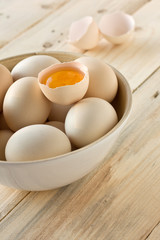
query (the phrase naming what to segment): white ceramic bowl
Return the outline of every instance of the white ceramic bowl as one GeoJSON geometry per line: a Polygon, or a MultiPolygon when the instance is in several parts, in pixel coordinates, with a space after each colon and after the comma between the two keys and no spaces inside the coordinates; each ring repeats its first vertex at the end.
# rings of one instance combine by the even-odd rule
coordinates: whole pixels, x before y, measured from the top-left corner
{"type": "MultiPolygon", "coordinates": [[[[81,178],[87,174],[95,168],[104,158],[111,150],[114,143],[119,136],[120,132],[126,123],[131,109],[132,101],[132,96],[130,88],[126,80],[118,71],[114,69],[115,72],[118,78],[119,85],[118,92],[113,104],[117,112],[119,117],[119,121],[113,129],[105,135],[96,141],[82,148],[66,154],[49,159],[40,160],[36,161],[24,162],[19,162],[13,163],[5,161],[0,161],[0,184],[2,184],[13,188],[27,190],[32,191],[36,191],[47,190],[57,188],[71,183],[81,178]]],[[[81,56],[81,55],[73,53],[57,52],[53,52],[47,53],[42,52],[38,53],[34,53],[17,56],[6,59],[0,61],[1,64],[3,64],[11,70],[16,63],[25,58],[32,55],[39,54],[45,54],[53,56],[60,60],[61,62],[66,61],[71,61],[81,56]]]]}

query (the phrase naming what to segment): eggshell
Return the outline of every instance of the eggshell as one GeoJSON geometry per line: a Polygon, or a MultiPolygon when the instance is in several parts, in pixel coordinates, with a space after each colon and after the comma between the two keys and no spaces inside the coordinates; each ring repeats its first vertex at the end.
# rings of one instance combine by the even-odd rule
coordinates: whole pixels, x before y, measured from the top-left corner
{"type": "Polygon", "coordinates": [[[15,133],[13,135],[9,140],[6,146],[5,154],[6,156],[6,160],[11,162],[30,161],[39,160],[41,159],[52,158],[59,155],[67,153],[71,151],[71,146],[70,142],[68,138],[63,132],[56,128],[48,125],[43,124],[39,124],[37,125],[33,125],[25,127],[21,129],[15,133]]]}
{"type": "Polygon", "coordinates": [[[0,114],[0,130],[2,130],[9,129],[9,128],[6,122],[2,111],[0,114]]]}
{"type": "Polygon", "coordinates": [[[65,133],[64,124],[63,122],[55,121],[49,121],[47,122],[46,123],[46,124],[57,128],[63,132],[65,133]]]}
{"type": "Polygon", "coordinates": [[[1,113],[2,109],[4,97],[8,89],[13,82],[13,80],[10,72],[9,71],[4,65],[0,64],[0,111],[1,113]]]}
{"type": "Polygon", "coordinates": [[[73,105],[74,104],[68,105],[62,105],[54,103],[51,104],[51,109],[48,119],[50,121],[57,121],[64,122],[66,117],[67,113],[69,110],[73,105]]]}
{"type": "Polygon", "coordinates": [[[98,43],[99,39],[99,31],[98,27],[96,23],[91,16],[87,16],[85,17],[72,23],[69,30],[69,43],[70,43],[79,48],[85,50],[94,48],[98,43]]]}
{"type": "Polygon", "coordinates": [[[114,98],[116,95],[118,88],[118,83],[116,75],[110,66],[108,65],[103,61],[99,59],[92,57],[81,57],[77,59],[76,58],[75,62],[79,62],[87,66],[89,73],[89,86],[87,91],[85,97],[96,97],[101,98],[109,102],[111,102],[114,98]]]}
{"type": "Polygon", "coordinates": [[[88,70],[87,67],[80,63],[72,62],[66,62],[59,64],[55,64],[41,71],[38,75],[38,79],[40,87],[45,96],[51,101],[55,103],[65,105],[69,105],[78,101],[83,98],[88,88],[89,80],[88,70]],[[73,69],[81,72],[84,74],[84,78],[79,82],[72,85],[68,85],[54,88],[51,88],[44,84],[43,85],[43,81],[47,78],[53,73],[57,71],[64,70],[66,69],[73,69]]]}
{"type": "Polygon", "coordinates": [[[0,130],[0,160],[6,160],[5,155],[5,148],[7,143],[9,139],[12,135],[14,133],[10,130],[0,130]]]}
{"type": "Polygon", "coordinates": [[[49,115],[51,107],[51,104],[49,100],[44,96],[39,87],[38,83],[37,78],[33,77],[25,77],[14,82],[8,90],[4,99],[3,112],[7,124],[11,130],[16,131],[21,128],[25,126],[33,124],[44,123],[47,119],[49,115]]]}
{"type": "Polygon", "coordinates": [[[135,23],[134,19],[131,15],[121,12],[116,12],[114,13],[103,15],[99,23],[99,27],[100,31],[102,34],[106,39],[114,44],[119,44],[123,43],[127,41],[131,38],[133,31],[135,27],[135,23]]]}
{"type": "Polygon", "coordinates": [[[18,79],[25,77],[31,76],[33,77],[37,77],[39,72],[55,63],[59,63],[61,62],[57,59],[51,56],[45,55],[34,55],[36,56],[31,56],[24,59],[16,64],[12,70],[11,73],[14,80],[15,81],[18,79]]]}
{"type": "Polygon", "coordinates": [[[71,142],[73,144],[78,147],[82,147],[87,145],[98,139],[108,132],[115,126],[118,121],[118,118],[116,112],[110,103],[102,99],[96,98],[87,98],[80,101],[73,106],[69,111],[66,117],[65,124],[65,131],[71,142]]]}

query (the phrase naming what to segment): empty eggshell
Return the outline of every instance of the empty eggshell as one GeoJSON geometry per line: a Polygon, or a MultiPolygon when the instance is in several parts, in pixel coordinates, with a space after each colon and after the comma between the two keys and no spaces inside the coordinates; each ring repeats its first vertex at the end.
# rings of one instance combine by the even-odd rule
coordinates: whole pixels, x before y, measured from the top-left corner
{"type": "Polygon", "coordinates": [[[109,102],[111,102],[114,98],[116,95],[118,87],[118,83],[116,75],[110,66],[105,63],[105,62],[93,57],[81,57],[79,58],[74,61],[79,62],[87,66],[89,73],[89,86],[87,91],[85,97],[96,97],[101,98],[109,102]]]}
{"type": "Polygon", "coordinates": [[[8,89],[13,82],[13,80],[10,72],[4,65],[0,64],[0,111],[1,113],[2,109],[4,97],[8,89]]]}
{"type": "Polygon", "coordinates": [[[73,106],[73,104],[69,105],[64,105],[53,103],[51,105],[51,109],[48,119],[50,121],[57,121],[64,122],[66,117],[67,113],[72,106],[73,106]]]}
{"type": "Polygon", "coordinates": [[[59,155],[67,153],[71,151],[71,146],[70,142],[68,138],[63,132],[56,128],[55,127],[43,124],[40,124],[36,125],[31,125],[23,128],[14,133],[7,143],[5,151],[6,159],[8,161],[13,162],[41,160],[41,159],[52,158],[59,155]]]}
{"type": "Polygon", "coordinates": [[[7,124],[11,130],[16,131],[21,128],[32,124],[44,123],[47,119],[49,115],[51,107],[51,103],[44,95],[40,89],[39,86],[37,78],[33,77],[25,77],[18,80],[11,85],[6,94],[4,99],[3,110],[4,117],[7,123],[7,124]]]}
{"type": "MultiPolygon", "coordinates": [[[[89,80],[88,70],[86,66],[80,63],[76,62],[63,62],[65,63],[55,64],[41,71],[38,75],[38,81],[41,89],[45,96],[51,101],[58,104],[67,105],[73,104],[83,98],[88,88],[89,80]],[[70,84],[66,83],[65,79],[64,81],[64,85],[56,87],[50,87],[46,85],[47,78],[48,80],[52,74],[57,73],[63,71],[71,71],[69,70],[73,70],[82,75],[82,79],[78,82],[70,84]]],[[[57,84],[58,82],[61,79],[58,79],[57,84]]]]}
{"type": "Polygon", "coordinates": [[[61,62],[57,59],[51,56],[45,55],[34,55],[36,56],[31,56],[24,59],[17,63],[12,70],[11,73],[14,80],[15,81],[18,79],[25,77],[31,76],[33,77],[37,77],[39,72],[44,69],[56,63],[60,63],[61,62]]]}
{"type": "Polygon", "coordinates": [[[69,43],[70,43],[79,48],[85,50],[94,48],[98,43],[99,39],[99,31],[98,27],[96,23],[91,16],[87,16],[85,17],[72,23],[69,30],[69,43]]]}
{"type": "Polygon", "coordinates": [[[6,160],[5,155],[5,148],[7,143],[9,139],[12,135],[14,133],[10,130],[0,130],[0,160],[6,160]]]}
{"type": "Polygon", "coordinates": [[[55,121],[49,121],[47,122],[46,123],[46,124],[57,128],[63,132],[65,133],[64,124],[63,122],[55,121]]]}
{"type": "Polygon", "coordinates": [[[129,40],[131,36],[135,26],[135,22],[132,16],[122,12],[117,12],[115,13],[107,14],[103,16],[102,17],[99,23],[99,27],[100,31],[102,34],[106,39],[114,44],[119,44],[123,43],[128,40],[129,40]]]}
{"type": "Polygon", "coordinates": [[[87,99],[83,99],[74,105],[69,111],[66,117],[65,124],[65,131],[71,142],[73,144],[78,147],[82,147],[86,145],[91,143],[101,137],[109,131],[115,126],[118,121],[118,118],[116,112],[112,106],[111,104],[104,100],[99,98],[85,98],[87,99]]]}

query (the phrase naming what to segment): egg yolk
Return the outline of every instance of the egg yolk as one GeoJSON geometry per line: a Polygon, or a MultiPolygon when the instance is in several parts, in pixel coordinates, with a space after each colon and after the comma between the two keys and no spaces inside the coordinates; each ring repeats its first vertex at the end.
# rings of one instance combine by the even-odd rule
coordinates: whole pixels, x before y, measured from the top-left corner
{"type": "Polygon", "coordinates": [[[46,80],[44,84],[46,84],[48,87],[53,88],[69,85],[74,85],[76,83],[80,82],[84,77],[85,76],[81,73],[75,70],[60,70],[62,71],[58,71],[51,74],[46,80]]]}

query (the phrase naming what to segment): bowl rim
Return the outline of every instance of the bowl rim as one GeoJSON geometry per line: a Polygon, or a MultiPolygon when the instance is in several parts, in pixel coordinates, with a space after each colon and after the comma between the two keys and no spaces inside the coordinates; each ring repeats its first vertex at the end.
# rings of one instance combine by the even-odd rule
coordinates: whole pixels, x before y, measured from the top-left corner
{"type": "MultiPolygon", "coordinates": [[[[119,128],[119,127],[124,125],[124,124],[127,120],[130,114],[132,106],[132,92],[129,84],[125,77],[115,68],[104,60],[101,61],[103,61],[113,69],[118,79],[120,78],[122,82],[122,83],[125,87],[128,101],[127,100],[125,111],[122,117],[118,122],[111,130],[101,137],[95,141],[85,146],[70,152],[53,157],[44,159],[33,160],[31,161],[9,162],[5,160],[0,160],[0,165],[8,165],[6,166],[18,165],[39,164],[51,161],[58,161],[65,156],[67,157],[73,155],[74,155],[82,151],[94,146],[102,141],[107,137],[115,133],[119,128]]],[[[23,54],[17,55],[2,59],[0,59],[0,64],[4,64],[2,63],[6,61],[11,61],[12,59],[19,58],[23,57],[23,58],[36,55],[47,55],[51,56],[56,55],[68,55],[71,57],[75,56],[75,58],[87,56],[85,57],[91,57],[86,55],[78,53],[71,52],[57,51],[52,51],[44,52],[40,51],[38,52],[34,52],[23,54]]]]}

